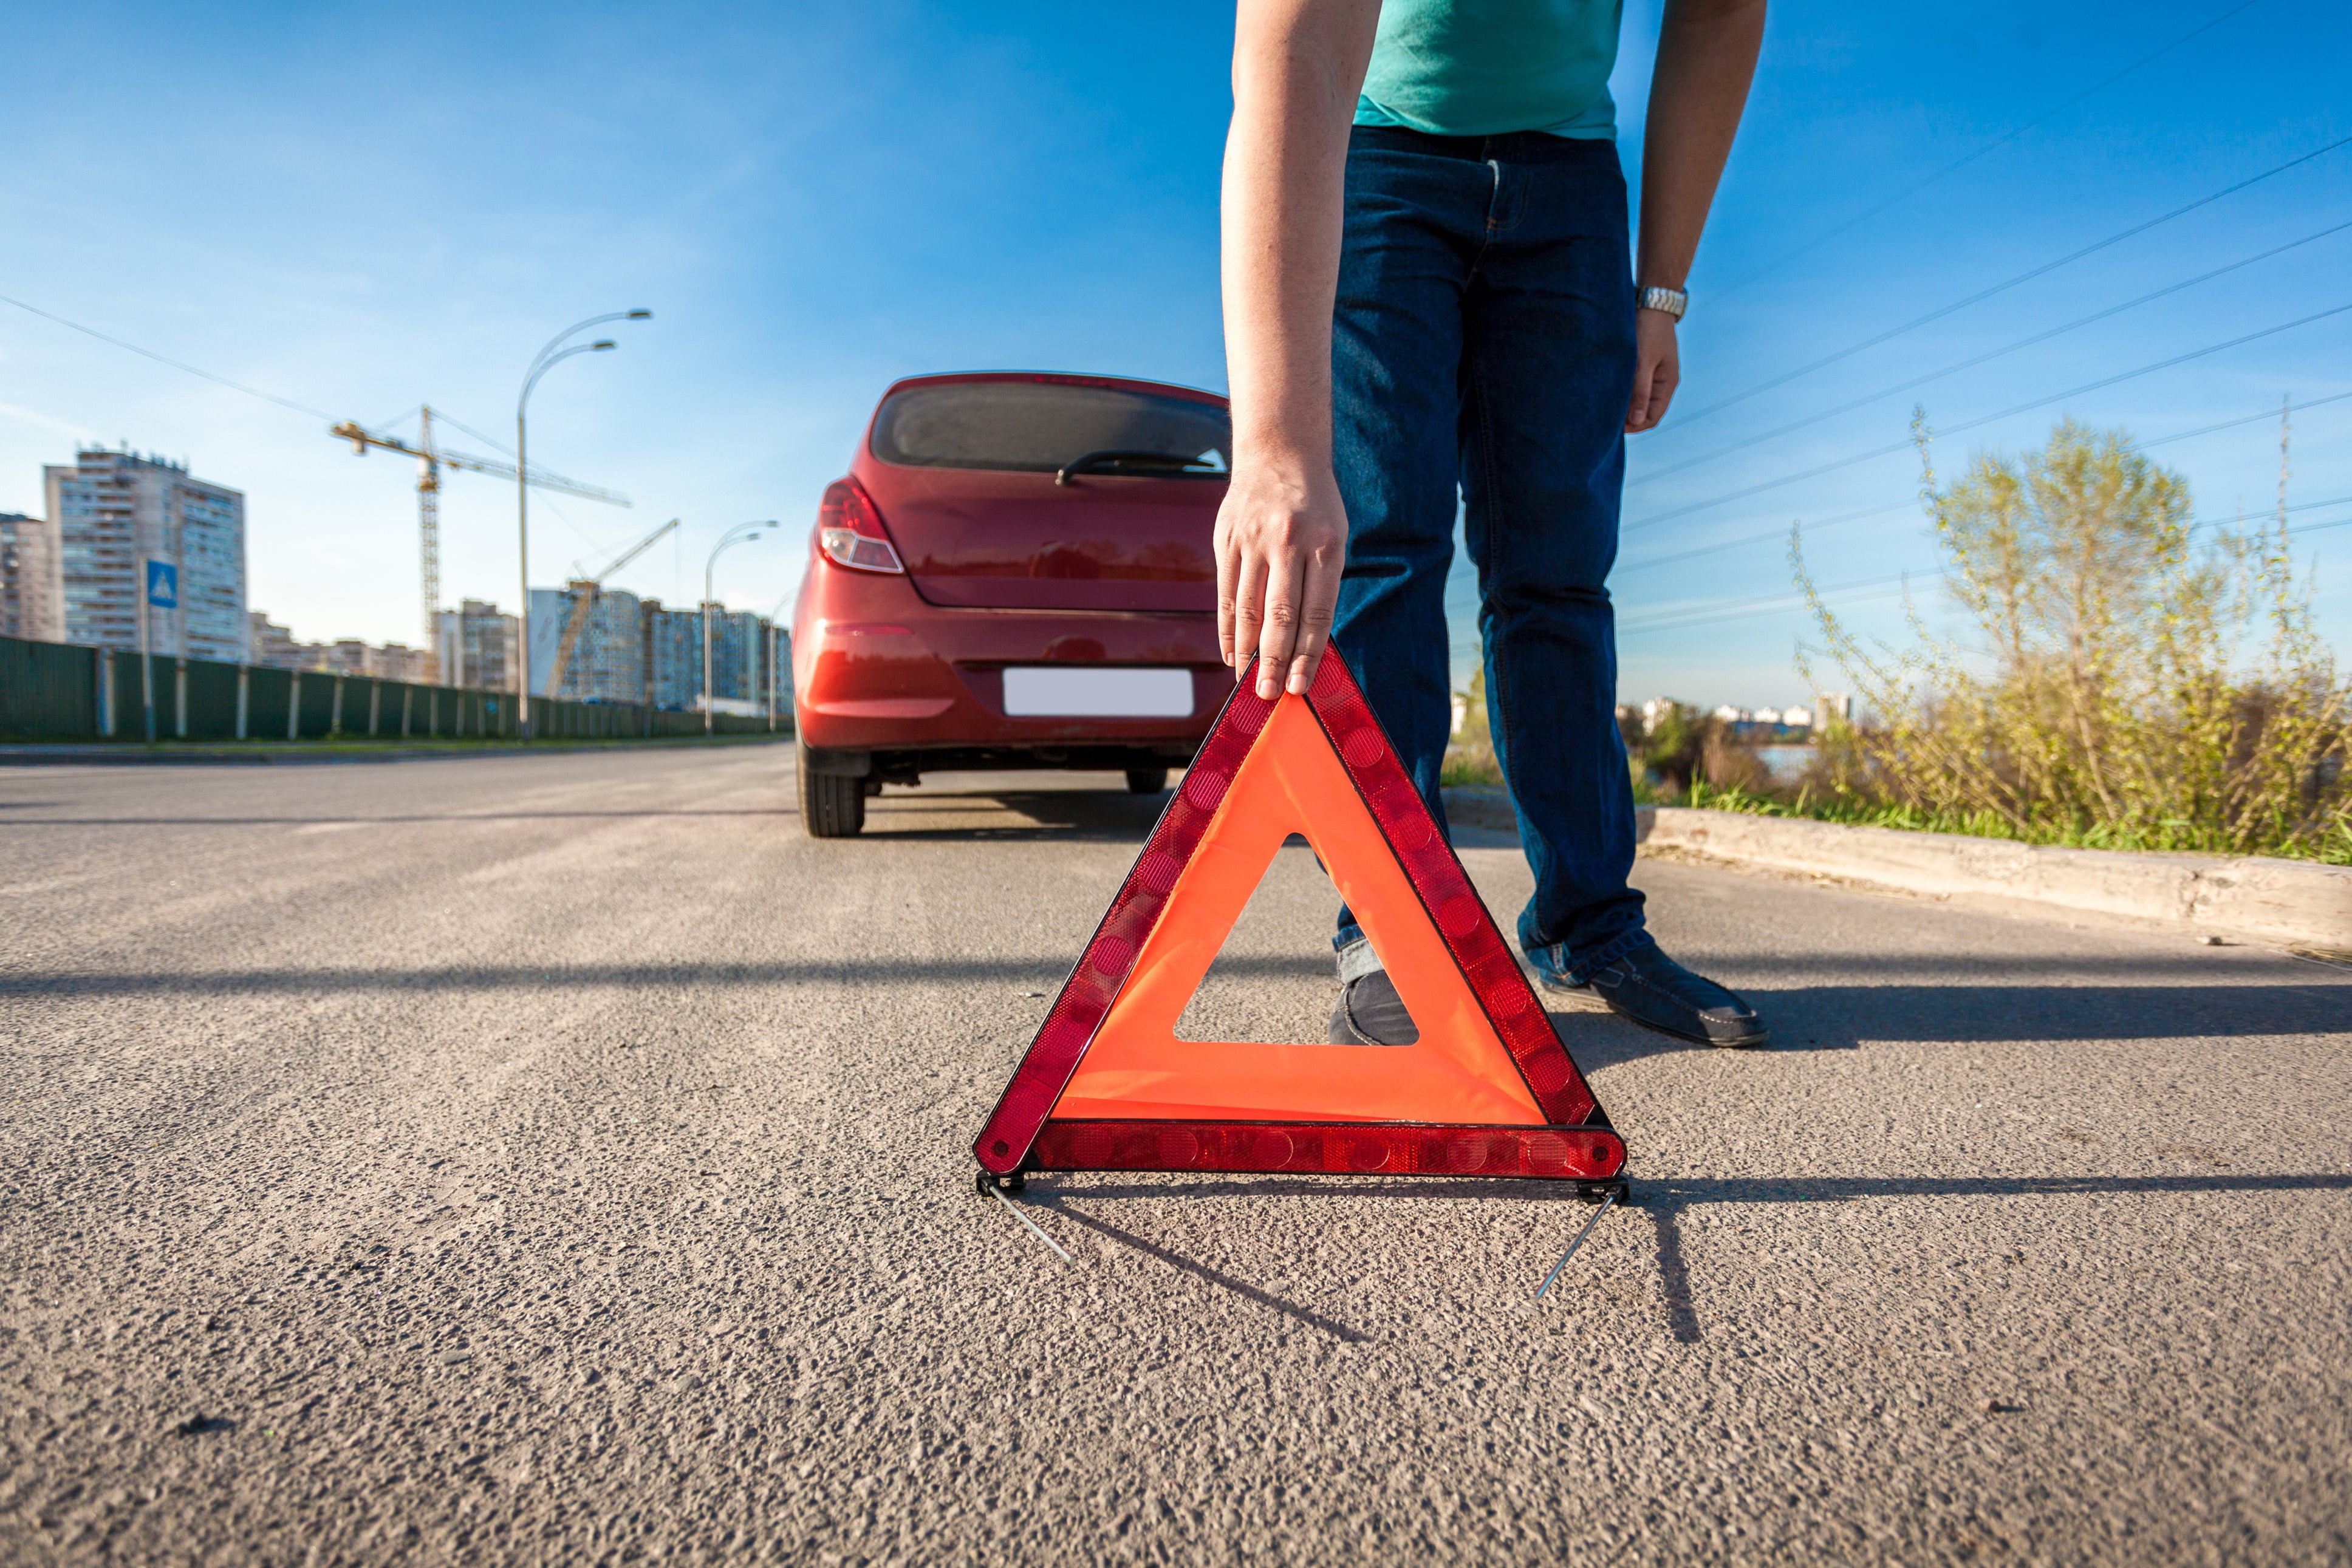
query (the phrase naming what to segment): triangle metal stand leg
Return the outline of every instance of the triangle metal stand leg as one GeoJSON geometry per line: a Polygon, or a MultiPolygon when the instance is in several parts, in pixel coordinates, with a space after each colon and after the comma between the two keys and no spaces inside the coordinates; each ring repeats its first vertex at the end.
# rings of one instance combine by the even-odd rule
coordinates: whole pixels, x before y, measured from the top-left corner
{"type": "Polygon", "coordinates": [[[1626,1183],[1620,1181],[1611,1185],[1601,1200],[1600,1207],[1587,1221],[1543,1281],[1534,1298],[1537,1302],[1542,1301],[1567,1265],[1611,1207],[1628,1197],[1630,1189],[1626,1183]]]}
{"type": "MultiPolygon", "coordinates": [[[[983,1171],[976,1184],[978,1190],[994,1198],[1025,1228],[1066,1263],[1075,1264],[1073,1257],[1034,1223],[1005,1192],[1004,1187],[1012,1183],[1003,1183],[983,1171]]],[[[1013,1190],[1020,1190],[1019,1186],[1013,1186],[1013,1190]]]]}

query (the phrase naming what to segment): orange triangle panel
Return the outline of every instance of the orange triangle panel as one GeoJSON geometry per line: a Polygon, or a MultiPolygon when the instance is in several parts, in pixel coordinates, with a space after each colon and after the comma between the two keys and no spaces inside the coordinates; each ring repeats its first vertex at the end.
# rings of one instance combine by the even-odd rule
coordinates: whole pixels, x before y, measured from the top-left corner
{"type": "Polygon", "coordinates": [[[1001,1176],[1024,1168],[1320,1171],[1611,1178],[1622,1166],[1623,1149],[1336,651],[1330,651],[1308,695],[1260,700],[1246,679],[1235,690],[974,1145],[982,1166],[1001,1176]],[[1181,1041],[1173,1028],[1286,837],[1305,835],[1381,957],[1421,1032],[1414,1046],[1375,1047],[1181,1041]]]}

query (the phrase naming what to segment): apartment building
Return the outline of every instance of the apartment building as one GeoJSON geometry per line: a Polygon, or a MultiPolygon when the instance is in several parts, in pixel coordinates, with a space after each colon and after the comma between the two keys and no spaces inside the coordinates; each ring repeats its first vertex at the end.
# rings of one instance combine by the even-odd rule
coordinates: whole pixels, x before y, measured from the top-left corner
{"type": "Polygon", "coordinates": [[[289,629],[256,611],[247,614],[249,662],[257,665],[298,671],[314,671],[417,684],[429,682],[431,653],[396,643],[377,646],[358,639],[341,639],[331,643],[304,643],[294,640],[289,629]]]}
{"type": "Polygon", "coordinates": [[[533,695],[573,701],[631,704],[644,703],[646,685],[644,620],[641,600],[625,590],[601,589],[588,581],[573,581],[562,590],[533,589],[530,600],[533,695]],[[572,630],[575,615],[581,618],[569,658],[557,667],[566,632],[572,630]]]}
{"type": "Polygon", "coordinates": [[[702,682],[701,646],[701,617],[697,612],[667,610],[658,600],[646,600],[642,603],[646,684],[645,701],[657,708],[677,711],[698,710],[702,682]]]}
{"type": "Polygon", "coordinates": [[[245,500],[241,492],[191,477],[186,464],[130,452],[92,449],[77,452],[75,464],[44,465],[49,546],[41,562],[42,624],[55,626],[57,641],[125,650],[140,646],[141,614],[146,612],[151,649],[158,653],[236,662],[246,659],[247,588],[245,500]],[[171,609],[145,606],[145,561],[165,561],[176,570],[178,603],[171,609]]]}
{"type": "Polygon", "coordinates": [[[47,589],[51,540],[47,520],[17,513],[0,514],[0,636],[45,641],[61,640],[51,622],[47,589]]]}
{"type": "Polygon", "coordinates": [[[247,662],[267,667],[297,670],[306,668],[304,646],[293,638],[289,627],[271,621],[263,612],[247,612],[247,662]]]}
{"type": "Polygon", "coordinates": [[[517,616],[501,613],[494,602],[466,599],[456,612],[440,612],[436,616],[436,677],[441,685],[513,693],[519,685],[520,655],[517,616]]]}
{"type": "MultiPolygon", "coordinates": [[[[766,712],[770,693],[778,674],[775,659],[789,640],[764,617],[750,612],[728,612],[723,605],[714,603],[706,607],[710,613],[712,647],[711,705],[717,711],[760,715],[766,712]]],[[[789,706],[788,686],[779,694],[778,708],[789,706]]],[[[788,670],[789,654],[782,654],[788,670]]]]}

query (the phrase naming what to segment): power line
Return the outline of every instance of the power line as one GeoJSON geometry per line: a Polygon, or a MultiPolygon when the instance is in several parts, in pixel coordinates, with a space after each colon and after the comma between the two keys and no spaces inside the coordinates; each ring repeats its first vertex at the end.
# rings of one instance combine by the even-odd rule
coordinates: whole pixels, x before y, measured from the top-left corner
{"type": "Polygon", "coordinates": [[[2167,223],[2352,143],[2352,135],[2337,140],[2149,220],[2137,225],[1811,362],[1756,385],[1684,417],[1675,428],[1682,428],[1744,401],[1878,345],[2167,223]]]}
{"type": "MultiPolygon", "coordinates": [[[[1714,625],[1725,622],[1785,613],[1804,608],[1808,601],[1801,591],[1791,591],[1750,601],[1740,603],[1763,607],[1738,609],[1729,613],[1688,612],[1669,613],[1648,622],[1637,622],[1617,629],[1620,636],[1714,625]]],[[[1880,578],[1864,580],[1818,591],[1821,597],[1849,594],[1853,591],[1876,588],[1877,591],[1854,594],[1846,602],[1908,591],[1909,580],[1915,576],[1940,583],[1947,575],[1941,571],[1916,570],[1880,578]],[[1898,585],[1891,589],[1879,586],[1891,583],[1898,585]]]]}
{"type": "Polygon", "coordinates": [[[1992,152],[2251,7],[2261,0],[2243,0],[2194,29],[2058,105],[1855,216],[1822,233],[1714,295],[1717,298],[1734,293],[1834,237],[1862,225],[1949,175],[1992,152]]]}
{"type": "MultiPolygon", "coordinates": [[[[1612,578],[1758,544],[1786,539],[1788,530],[1778,528],[1765,532],[1718,542],[1615,568],[1612,578]]],[[[2284,411],[2267,408],[2261,413],[2212,423],[2158,438],[2131,443],[2127,450],[2143,450],[2252,423],[2276,420],[2284,411]]],[[[1884,516],[1916,505],[1916,497],[1844,514],[1804,525],[1809,534],[1845,523],[1884,516]]],[[[2284,412],[2293,413],[2352,399],[2352,391],[2290,403],[2284,412]]]]}
{"type": "MultiPolygon", "coordinates": [[[[2262,413],[2207,425],[2165,437],[2134,444],[2135,447],[2142,449],[2195,437],[2249,423],[2271,421],[2280,415],[2281,410],[2266,410],[2262,413]]],[[[2352,398],[2352,391],[2291,404],[2283,412],[2296,412],[2352,398]]]]}
{"type": "Polygon", "coordinates": [[[2105,308],[1928,373],[1892,385],[1834,407],[1642,476],[1631,484],[1643,485],[1803,429],[1885,398],[1962,371],[2270,258],[2352,227],[2350,219],[2273,248],[2105,308]]]}
{"type": "MultiPolygon", "coordinates": [[[[1803,598],[1801,590],[1778,590],[1770,593],[1727,600],[1713,601],[1658,612],[1645,619],[1638,618],[1628,624],[1637,630],[1652,622],[1672,620],[1777,601],[1792,597],[1803,598]]],[[[1818,591],[1823,594],[1835,593],[1901,580],[1924,569],[1915,568],[1893,573],[1833,585],[1818,591]]]]}
{"type": "MultiPolygon", "coordinates": [[[[1787,528],[1782,528],[1701,547],[1615,569],[1612,578],[1763,542],[1786,539],[1787,528]]],[[[1848,522],[1883,516],[1917,505],[1915,497],[1901,501],[1834,517],[1805,526],[1815,531],[1848,522]]]]}
{"type": "MultiPolygon", "coordinates": [[[[1940,434],[1955,434],[2141,376],[2152,373],[2352,310],[2352,302],[2095,381],[1945,428],[1940,434]]],[[[1913,444],[1907,439],[1664,512],[1621,528],[1621,533],[1635,530],[1904,450],[1913,444]]]]}
{"type": "Polygon", "coordinates": [[[509,457],[514,455],[513,447],[470,427],[447,413],[436,410],[436,416],[455,428],[509,457]]]}
{"type": "MultiPolygon", "coordinates": [[[[1808,596],[1800,589],[1743,598],[1704,601],[1658,611],[1647,618],[1637,618],[1616,628],[1620,634],[1704,624],[1801,608],[1808,596]],[[1722,614],[1725,610],[1749,613],[1722,614]],[[1762,604],[1766,609],[1749,610],[1762,604]]],[[[1822,597],[1906,580],[1926,569],[1909,569],[1905,571],[1839,584],[1817,591],[1822,597]]],[[[2352,494],[2326,499],[2301,503],[2284,508],[2288,514],[2352,504],[2352,494]]],[[[2190,532],[2223,522],[2247,520],[2235,514],[2226,517],[2218,514],[2192,520],[2187,527],[2190,532]]],[[[2290,537],[2352,524],[2352,517],[2290,531],[2290,537]]],[[[1948,568],[1927,574],[1929,580],[1943,581],[1950,576],[1948,568]]]]}
{"type": "Polygon", "coordinates": [[[198,377],[297,412],[332,423],[336,417],[324,412],[215,374],[76,322],[24,301],[0,294],[0,303],[8,304],[100,340],[198,377]]]}

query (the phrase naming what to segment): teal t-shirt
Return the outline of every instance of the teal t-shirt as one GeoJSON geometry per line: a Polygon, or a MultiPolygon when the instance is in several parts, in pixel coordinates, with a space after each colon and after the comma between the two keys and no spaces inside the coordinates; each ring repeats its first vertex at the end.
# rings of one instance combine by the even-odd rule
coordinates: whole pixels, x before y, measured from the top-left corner
{"type": "Polygon", "coordinates": [[[1354,120],[1360,125],[1399,126],[1435,135],[1480,136],[1534,131],[1571,138],[1614,140],[1614,106],[1606,83],[1616,61],[1622,0],[1382,0],[1375,47],[1354,120]]]}

